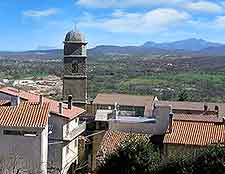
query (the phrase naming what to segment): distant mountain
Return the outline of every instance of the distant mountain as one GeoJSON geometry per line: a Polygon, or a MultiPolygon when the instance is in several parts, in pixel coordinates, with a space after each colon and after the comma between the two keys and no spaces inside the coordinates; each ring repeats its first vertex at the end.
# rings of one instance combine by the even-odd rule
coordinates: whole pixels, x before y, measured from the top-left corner
{"type": "MultiPolygon", "coordinates": [[[[88,50],[88,55],[91,61],[95,59],[104,55],[125,55],[137,57],[139,56],[143,57],[146,56],[154,55],[186,56],[190,57],[201,56],[225,56],[225,44],[210,42],[200,39],[190,38],[192,39],[188,39],[179,41],[164,43],[157,43],[149,41],[142,45],[138,46],[123,46],[105,45],[101,45],[94,48],[88,50]]],[[[29,60],[39,60],[58,59],[63,58],[63,49],[51,49],[49,50],[35,50],[20,52],[0,52],[0,58],[10,59],[29,60]]]]}
{"type": "Polygon", "coordinates": [[[109,46],[101,45],[103,46],[98,46],[94,48],[88,50],[89,55],[93,56],[94,55],[100,55],[98,54],[107,55],[142,55],[159,54],[164,54],[168,53],[168,50],[163,49],[154,47],[149,48],[151,47],[133,46],[126,46],[122,47],[118,46],[109,46]]]}
{"type": "Polygon", "coordinates": [[[198,50],[198,54],[202,55],[205,56],[203,55],[214,56],[225,56],[225,45],[221,45],[223,46],[214,47],[210,47],[203,49],[199,51],[198,50]]]}
{"type": "Polygon", "coordinates": [[[165,43],[161,43],[147,42],[142,46],[145,47],[154,47],[169,50],[177,50],[194,51],[199,51],[206,48],[211,47],[216,47],[223,46],[223,44],[211,42],[206,41],[202,39],[189,38],[191,39],[189,39],[178,41],[165,43]]]}

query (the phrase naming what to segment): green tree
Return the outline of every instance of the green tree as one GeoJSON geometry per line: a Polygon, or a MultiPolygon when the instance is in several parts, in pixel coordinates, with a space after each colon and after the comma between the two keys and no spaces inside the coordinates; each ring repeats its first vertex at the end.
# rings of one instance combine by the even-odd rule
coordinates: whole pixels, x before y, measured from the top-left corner
{"type": "Polygon", "coordinates": [[[160,158],[159,152],[155,146],[151,144],[150,140],[145,138],[140,138],[130,137],[128,140],[121,144],[119,148],[113,153],[111,155],[107,156],[105,160],[99,168],[98,167],[97,173],[100,174],[148,174],[152,167],[153,166],[159,162],[160,158]]]}
{"type": "Polygon", "coordinates": [[[178,101],[188,101],[189,100],[189,96],[186,90],[182,90],[178,95],[178,101]]]}

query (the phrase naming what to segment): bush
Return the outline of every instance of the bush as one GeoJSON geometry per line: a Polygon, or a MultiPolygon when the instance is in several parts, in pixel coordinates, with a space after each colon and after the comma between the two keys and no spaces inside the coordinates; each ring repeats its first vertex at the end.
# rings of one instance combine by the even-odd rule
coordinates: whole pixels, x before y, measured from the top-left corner
{"type": "Polygon", "coordinates": [[[214,173],[219,174],[224,174],[225,172],[225,149],[220,147],[214,146],[210,147],[193,151],[193,152],[187,155],[184,155],[173,158],[169,158],[163,161],[153,169],[150,173],[155,174],[167,174],[171,173],[176,174],[210,174],[214,173]]]}
{"type": "Polygon", "coordinates": [[[108,156],[106,158],[103,164],[98,168],[97,173],[102,174],[132,174],[145,174],[149,173],[153,166],[158,163],[160,159],[159,152],[151,143],[150,140],[142,138],[131,138],[126,141],[120,145],[120,146],[115,152],[108,156]]]}

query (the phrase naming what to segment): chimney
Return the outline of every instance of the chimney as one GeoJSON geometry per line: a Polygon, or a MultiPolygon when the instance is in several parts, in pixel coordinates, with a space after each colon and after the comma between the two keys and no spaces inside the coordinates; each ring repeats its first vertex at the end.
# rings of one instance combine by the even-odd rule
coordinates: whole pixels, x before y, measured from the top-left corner
{"type": "Polygon", "coordinates": [[[21,100],[20,96],[17,96],[16,100],[16,104],[17,106],[20,105],[21,100]]]}
{"type": "Polygon", "coordinates": [[[208,106],[204,104],[204,111],[205,113],[208,109],[208,106]]]}
{"type": "Polygon", "coordinates": [[[62,114],[63,114],[63,103],[61,102],[59,102],[59,113],[62,114]]]}
{"type": "Polygon", "coordinates": [[[218,117],[219,115],[219,106],[216,105],[214,109],[216,114],[217,114],[218,117]]]}
{"type": "Polygon", "coordinates": [[[169,126],[168,127],[169,133],[172,133],[172,123],[173,117],[173,113],[174,112],[170,111],[169,116],[169,126]]]}
{"type": "Polygon", "coordinates": [[[68,98],[68,109],[71,109],[72,107],[72,95],[69,95],[68,98]]]}
{"type": "Polygon", "coordinates": [[[41,95],[39,95],[39,104],[42,105],[43,103],[43,96],[41,95]]]}

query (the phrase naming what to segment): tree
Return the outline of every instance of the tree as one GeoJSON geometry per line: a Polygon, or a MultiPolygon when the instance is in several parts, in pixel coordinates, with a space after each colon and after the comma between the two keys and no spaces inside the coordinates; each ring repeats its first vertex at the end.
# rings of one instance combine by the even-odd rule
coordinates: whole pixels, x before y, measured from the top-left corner
{"type": "Polygon", "coordinates": [[[160,158],[159,152],[153,144],[151,144],[150,140],[145,138],[138,138],[130,137],[130,138],[119,146],[115,152],[107,156],[103,163],[101,165],[97,170],[97,174],[131,174],[129,173],[136,174],[148,174],[152,167],[153,166],[159,162],[160,158]]]}
{"type": "Polygon", "coordinates": [[[187,90],[182,90],[178,95],[178,101],[188,101],[189,100],[189,96],[187,92],[185,91],[187,90]]]}

